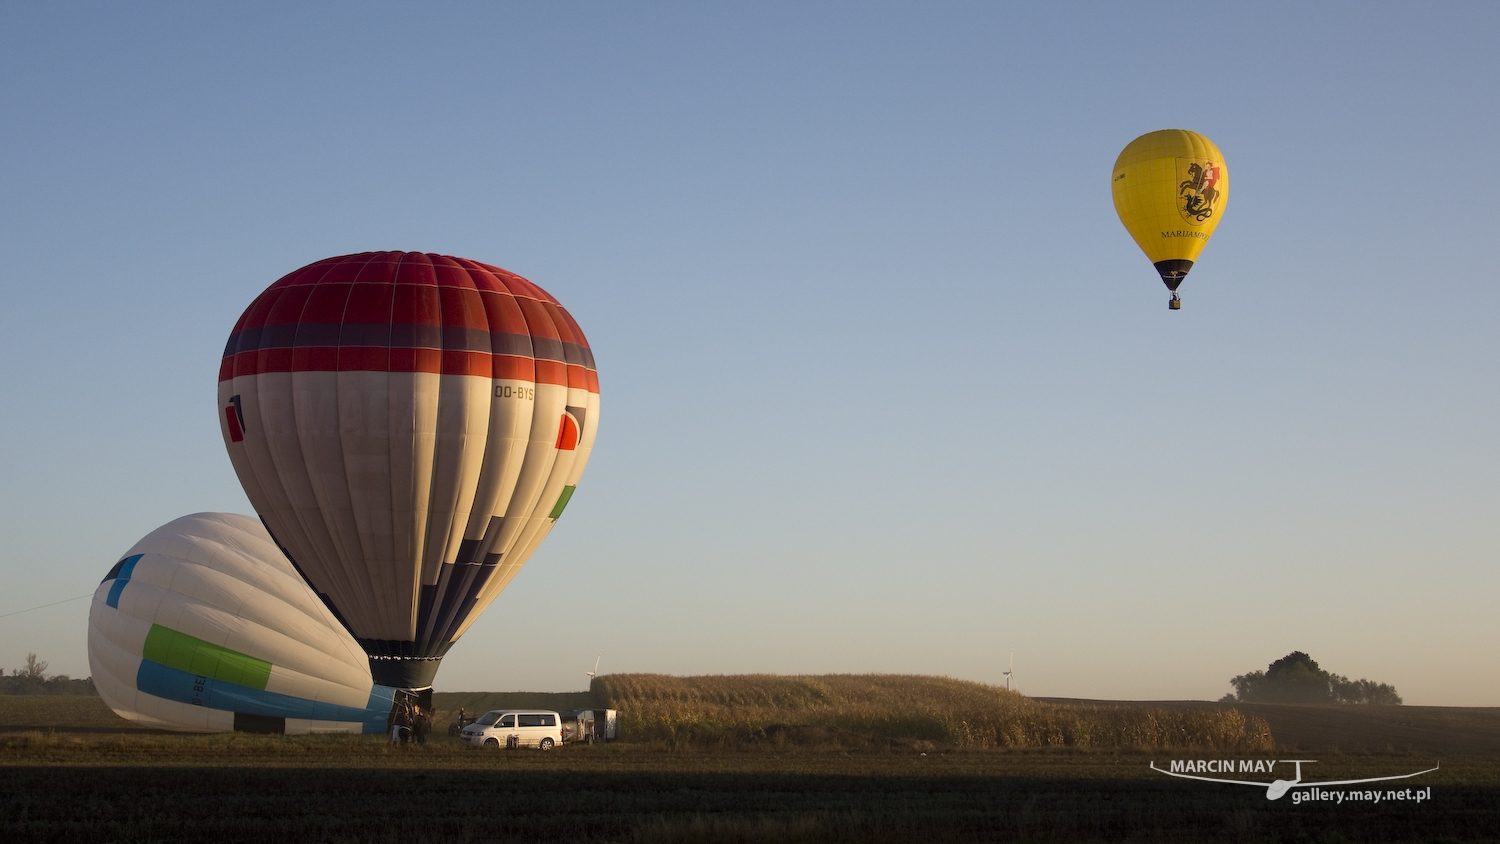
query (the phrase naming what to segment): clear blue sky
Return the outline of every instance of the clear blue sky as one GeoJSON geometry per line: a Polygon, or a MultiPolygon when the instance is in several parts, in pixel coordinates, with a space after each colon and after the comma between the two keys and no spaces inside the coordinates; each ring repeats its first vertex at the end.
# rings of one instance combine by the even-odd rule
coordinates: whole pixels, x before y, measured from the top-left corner
{"type": "MultiPolygon", "coordinates": [[[[217,362],[233,321],[260,290],[288,271],[329,255],[388,248],[443,252],[501,265],[542,284],[576,315],[597,353],[604,402],[598,446],[576,498],[545,546],[444,662],[439,689],[580,689],[600,649],[605,672],[929,672],[996,683],[1012,648],[1022,690],[1034,694],[1126,698],[1219,697],[1231,677],[1301,648],[1335,672],[1394,683],[1411,703],[1500,706],[1500,447],[1500,299],[1495,270],[1500,6],[1472,4],[493,4],[3,4],[0,17],[0,613],[87,593],[138,537],[176,516],[207,509],[249,513],[214,418],[217,362]],[[1233,185],[1224,221],[1185,285],[1180,313],[1114,215],[1108,183],[1115,154],[1136,135],[1167,126],[1198,130],[1224,150],[1233,185]]],[[[36,652],[73,676],[86,675],[86,600],[0,620],[0,667],[36,652]]]]}

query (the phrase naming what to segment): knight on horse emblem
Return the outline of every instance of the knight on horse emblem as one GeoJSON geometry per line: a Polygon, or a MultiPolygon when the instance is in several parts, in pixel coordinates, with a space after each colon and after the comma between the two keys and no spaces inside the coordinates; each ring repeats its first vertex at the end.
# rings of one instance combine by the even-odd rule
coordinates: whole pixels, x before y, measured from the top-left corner
{"type": "Polygon", "coordinates": [[[1216,186],[1222,175],[1221,165],[1213,161],[1178,158],[1179,191],[1179,211],[1186,222],[1193,225],[1201,224],[1213,215],[1220,193],[1216,186]]]}

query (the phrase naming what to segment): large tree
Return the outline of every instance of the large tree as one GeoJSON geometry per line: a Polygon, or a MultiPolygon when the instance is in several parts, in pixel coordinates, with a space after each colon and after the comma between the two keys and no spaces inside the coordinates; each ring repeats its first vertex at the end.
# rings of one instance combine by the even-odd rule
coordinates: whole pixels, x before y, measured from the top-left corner
{"type": "Polygon", "coordinates": [[[1306,653],[1295,651],[1269,665],[1266,670],[1236,676],[1229,681],[1235,688],[1233,699],[1242,702],[1303,703],[1335,703],[1401,705],[1402,700],[1394,687],[1364,679],[1353,681],[1344,676],[1325,671],[1306,653]]]}

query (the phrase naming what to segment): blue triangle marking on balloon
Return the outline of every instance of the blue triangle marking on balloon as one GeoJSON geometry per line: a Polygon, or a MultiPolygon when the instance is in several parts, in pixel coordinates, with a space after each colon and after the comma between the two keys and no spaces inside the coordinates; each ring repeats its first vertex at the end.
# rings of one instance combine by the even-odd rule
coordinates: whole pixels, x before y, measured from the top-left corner
{"type": "Polygon", "coordinates": [[[139,554],[125,558],[117,565],[119,570],[107,596],[106,603],[109,607],[118,609],[118,604],[120,596],[131,577],[135,565],[143,555],[139,554]]]}

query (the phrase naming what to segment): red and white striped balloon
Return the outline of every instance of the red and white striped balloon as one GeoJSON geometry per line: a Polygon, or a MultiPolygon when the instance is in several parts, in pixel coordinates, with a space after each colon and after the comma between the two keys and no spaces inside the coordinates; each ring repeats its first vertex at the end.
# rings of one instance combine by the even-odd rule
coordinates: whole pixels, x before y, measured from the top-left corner
{"type": "Polygon", "coordinates": [[[598,426],[599,390],[592,352],[573,318],[544,290],[513,273],[474,261],[432,254],[381,252],[330,258],[297,270],[271,285],[245,310],[228,340],[219,376],[220,424],[229,455],[251,502],[293,563],[368,652],[376,683],[410,689],[429,685],[442,655],[514,576],[561,515],[588,461],[598,426]]]}

